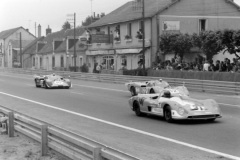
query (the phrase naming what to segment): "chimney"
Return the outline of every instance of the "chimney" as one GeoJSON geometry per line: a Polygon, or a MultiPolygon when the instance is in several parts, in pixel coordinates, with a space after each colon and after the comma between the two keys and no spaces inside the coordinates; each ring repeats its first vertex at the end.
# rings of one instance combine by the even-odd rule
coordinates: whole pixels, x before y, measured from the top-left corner
{"type": "Polygon", "coordinates": [[[46,30],[46,35],[51,34],[52,31],[51,28],[50,29],[48,24],[48,28],[46,30]]]}
{"type": "Polygon", "coordinates": [[[41,37],[41,25],[39,23],[38,28],[38,37],[41,37]]]}
{"type": "Polygon", "coordinates": [[[29,29],[26,29],[27,32],[29,32],[29,29]]]}

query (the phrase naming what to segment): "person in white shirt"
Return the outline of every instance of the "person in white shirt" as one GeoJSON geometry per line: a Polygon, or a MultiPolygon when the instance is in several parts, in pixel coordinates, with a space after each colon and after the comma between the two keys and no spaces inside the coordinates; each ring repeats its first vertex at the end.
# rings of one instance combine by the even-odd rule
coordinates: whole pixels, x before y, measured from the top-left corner
{"type": "Polygon", "coordinates": [[[203,65],[203,71],[209,71],[209,69],[210,65],[208,61],[206,60],[204,64],[203,65]]]}

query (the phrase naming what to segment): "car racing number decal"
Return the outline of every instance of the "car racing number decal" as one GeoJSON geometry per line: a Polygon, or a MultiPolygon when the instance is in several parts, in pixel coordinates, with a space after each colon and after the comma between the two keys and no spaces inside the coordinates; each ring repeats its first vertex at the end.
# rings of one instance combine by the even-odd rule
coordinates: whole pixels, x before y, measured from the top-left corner
{"type": "Polygon", "coordinates": [[[139,102],[142,106],[144,102],[144,100],[147,98],[143,97],[139,99],[139,102]]]}

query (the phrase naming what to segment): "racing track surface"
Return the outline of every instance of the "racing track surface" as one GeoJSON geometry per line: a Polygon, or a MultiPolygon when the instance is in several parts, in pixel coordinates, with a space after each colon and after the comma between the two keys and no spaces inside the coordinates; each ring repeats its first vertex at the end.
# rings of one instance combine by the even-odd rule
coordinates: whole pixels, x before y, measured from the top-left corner
{"type": "Polygon", "coordinates": [[[240,96],[232,95],[220,95],[205,93],[190,92],[191,97],[202,99],[213,98],[218,102],[223,113],[223,118],[219,119],[212,123],[207,123],[204,121],[184,121],[173,123],[167,123],[161,118],[152,116],[142,117],[137,117],[130,109],[127,101],[130,96],[124,85],[75,80],[72,80],[73,84],[73,88],[69,89],[48,89],[36,88],[33,81],[33,77],[28,75],[13,74],[0,72],[0,105],[5,106],[20,112],[40,119],[90,138],[145,160],[178,159],[229,159],[223,157],[225,155],[240,160],[240,96]],[[223,155],[212,154],[212,151],[216,151],[223,154],[223,155]],[[204,148],[207,152],[202,151],[204,148]]]}

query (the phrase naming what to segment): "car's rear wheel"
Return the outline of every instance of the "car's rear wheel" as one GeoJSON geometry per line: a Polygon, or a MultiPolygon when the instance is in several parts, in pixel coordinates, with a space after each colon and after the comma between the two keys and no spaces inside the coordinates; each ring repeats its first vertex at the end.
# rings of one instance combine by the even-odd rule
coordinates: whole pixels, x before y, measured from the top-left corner
{"type": "Polygon", "coordinates": [[[133,106],[136,116],[143,116],[143,114],[140,109],[140,106],[138,102],[134,102],[133,105],[133,106]]]}
{"type": "Polygon", "coordinates": [[[170,106],[166,106],[164,110],[164,117],[166,121],[170,123],[173,122],[171,110],[170,106]]]}
{"type": "Polygon", "coordinates": [[[135,87],[132,86],[130,89],[131,95],[133,96],[137,95],[135,87]]]}

